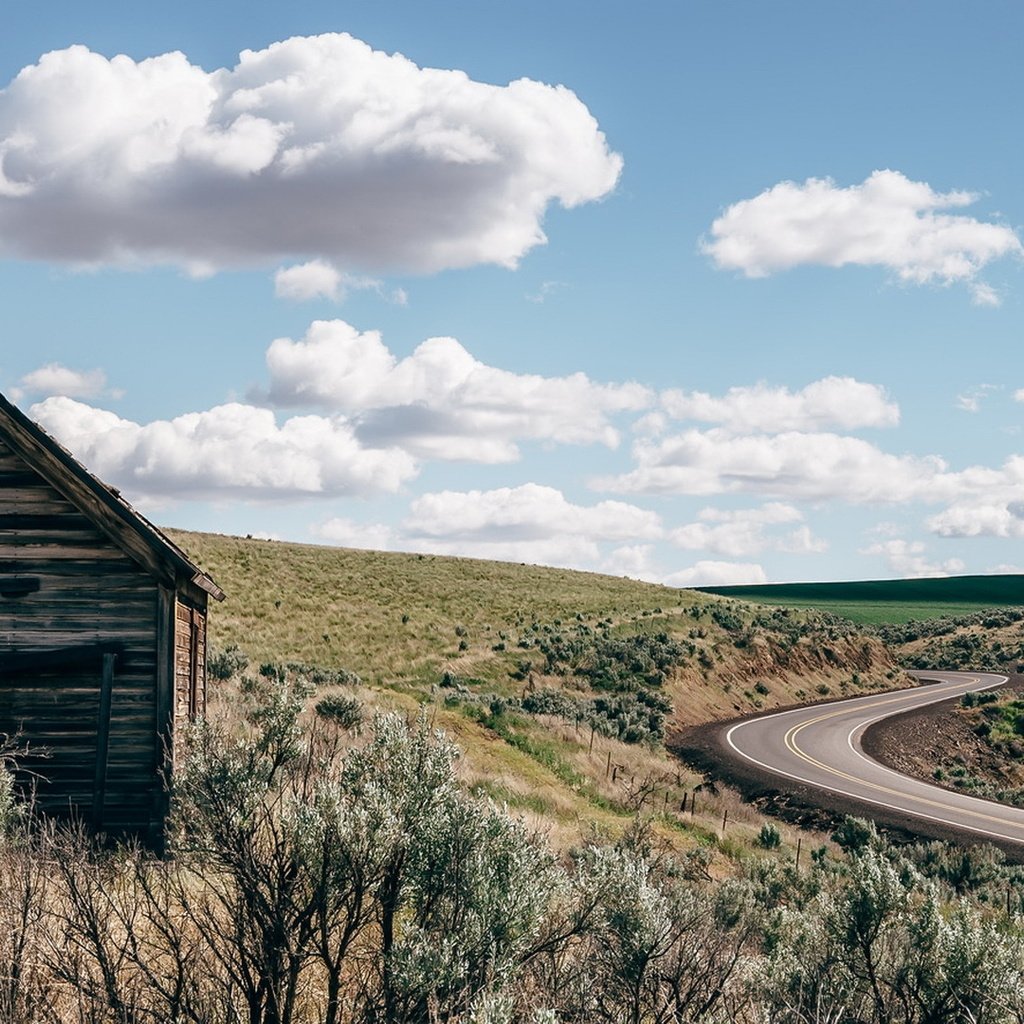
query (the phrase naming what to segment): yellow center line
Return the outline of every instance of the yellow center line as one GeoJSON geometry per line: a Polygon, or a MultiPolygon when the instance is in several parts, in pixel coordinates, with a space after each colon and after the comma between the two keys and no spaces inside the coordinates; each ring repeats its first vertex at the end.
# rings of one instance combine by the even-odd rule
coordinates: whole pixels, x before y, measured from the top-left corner
{"type": "MultiPolygon", "coordinates": [[[[817,716],[789,729],[784,736],[785,746],[793,755],[825,772],[839,777],[849,782],[892,796],[949,812],[948,803],[919,796],[886,786],[848,773],[820,761],[797,745],[796,738],[801,731],[808,727],[849,713],[851,709],[845,708],[817,716]]],[[[958,812],[977,819],[998,824],[1002,827],[1021,827],[1003,818],[978,811],[957,807],[958,812]]],[[[895,703],[901,698],[878,701],[858,706],[856,710],[863,710],[895,703]]],[[[961,684],[950,684],[949,689],[957,689],[961,684]]],[[[913,696],[920,691],[913,691],[913,696]]]]}

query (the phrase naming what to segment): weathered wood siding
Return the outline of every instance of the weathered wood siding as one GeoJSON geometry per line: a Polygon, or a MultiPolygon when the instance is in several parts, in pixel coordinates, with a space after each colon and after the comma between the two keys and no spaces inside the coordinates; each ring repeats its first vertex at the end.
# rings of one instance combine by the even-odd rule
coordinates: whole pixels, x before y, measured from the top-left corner
{"type": "Polygon", "coordinates": [[[175,685],[174,718],[175,735],[180,736],[182,727],[190,720],[205,713],[206,705],[206,618],[204,612],[179,598],[176,603],[175,626],[175,685]]]}
{"type": "Polygon", "coordinates": [[[35,786],[42,810],[68,811],[111,831],[125,829],[147,831],[157,827],[162,805],[159,769],[163,761],[157,738],[156,684],[158,584],[0,439],[0,729],[28,748],[21,780],[35,786]],[[97,754],[102,750],[105,726],[100,713],[104,666],[101,645],[116,653],[110,687],[108,753],[104,770],[97,773],[97,754]],[[2,597],[3,580],[26,580],[39,589],[2,597]],[[58,664],[32,663],[38,654],[63,650],[58,664]],[[102,808],[93,807],[93,794],[103,793],[102,808]]]}

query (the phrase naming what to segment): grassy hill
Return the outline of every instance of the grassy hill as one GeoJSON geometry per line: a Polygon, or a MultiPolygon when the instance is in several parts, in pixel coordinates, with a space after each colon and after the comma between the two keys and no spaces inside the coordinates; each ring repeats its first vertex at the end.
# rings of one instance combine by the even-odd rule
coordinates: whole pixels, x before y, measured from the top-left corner
{"type": "Polygon", "coordinates": [[[679,728],[758,709],[894,685],[903,677],[883,644],[831,616],[815,612],[767,611],[714,596],[595,574],[478,560],[373,552],[167,531],[227,591],[228,599],[211,613],[211,650],[239,647],[249,659],[248,673],[302,663],[291,670],[320,681],[313,703],[332,697],[358,704],[367,716],[374,708],[426,709],[432,720],[450,734],[463,749],[466,784],[526,814],[558,839],[577,837],[583,824],[616,832],[641,811],[659,813],[660,829],[681,842],[722,845],[718,825],[729,810],[729,842],[754,836],[763,819],[728,793],[701,794],[698,813],[678,811],[702,780],[668,755],[665,744],[679,728]]]}
{"type": "Polygon", "coordinates": [[[886,624],[965,614],[976,611],[1000,607],[1024,606],[1024,575],[979,575],[955,577],[832,583],[776,584],[697,588],[704,593],[757,602],[764,605],[820,609],[866,624],[886,624]]]}

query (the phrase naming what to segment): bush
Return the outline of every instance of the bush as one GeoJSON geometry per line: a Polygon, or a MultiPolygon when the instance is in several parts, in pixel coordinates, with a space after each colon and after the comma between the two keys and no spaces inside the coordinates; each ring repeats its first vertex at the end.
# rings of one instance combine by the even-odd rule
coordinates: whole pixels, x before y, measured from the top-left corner
{"type": "Polygon", "coordinates": [[[236,675],[240,675],[248,666],[249,660],[237,645],[232,644],[222,650],[215,648],[207,657],[207,671],[209,676],[218,681],[225,681],[236,675]]]}
{"type": "Polygon", "coordinates": [[[852,817],[846,817],[843,822],[832,834],[831,839],[847,853],[857,853],[866,850],[877,838],[877,834],[873,824],[863,819],[852,817]]]}
{"type": "Polygon", "coordinates": [[[765,823],[761,828],[756,841],[759,846],[764,849],[777,849],[781,844],[781,835],[778,828],[773,823],[765,823]]]}
{"type": "Polygon", "coordinates": [[[358,729],[363,721],[363,703],[356,698],[342,695],[329,695],[320,700],[315,707],[316,713],[322,717],[335,722],[346,729],[358,729]]]}

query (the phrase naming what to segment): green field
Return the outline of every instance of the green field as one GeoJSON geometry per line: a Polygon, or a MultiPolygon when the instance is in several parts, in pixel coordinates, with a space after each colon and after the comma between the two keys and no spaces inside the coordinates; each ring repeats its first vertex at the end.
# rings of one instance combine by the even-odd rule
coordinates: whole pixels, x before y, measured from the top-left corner
{"type": "Polygon", "coordinates": [[[757,602],[765,605],[813,608],[834,613],[859,623],[884,624],[967,614],[990,608],[1024,606],[1024,575],[979,575],[974,576],[833,583],[779,584],[696,588],[702,592],[757,602]]]}

